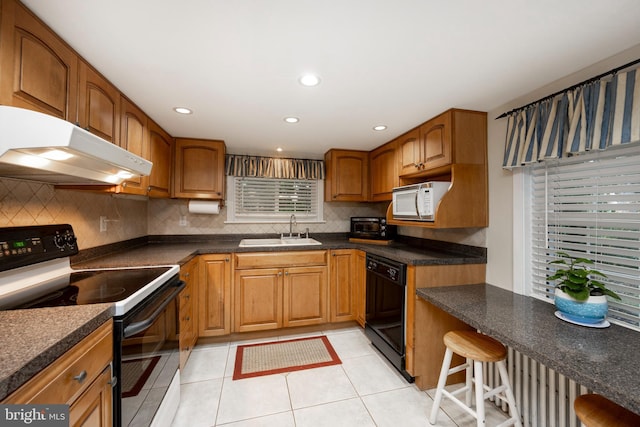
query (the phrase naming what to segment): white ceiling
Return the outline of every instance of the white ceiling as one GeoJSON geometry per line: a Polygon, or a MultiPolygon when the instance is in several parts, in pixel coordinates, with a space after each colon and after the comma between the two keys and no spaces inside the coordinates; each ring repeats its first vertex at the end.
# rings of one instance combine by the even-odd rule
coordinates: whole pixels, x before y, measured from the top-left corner
{"type": "Polygon", "coordinates": [[[451,107],[489,111],[542,86],[640,43],[640,2],[636,0],[456,0],[101,0],[22,0],[37,15],[173,136],[224,139],[230,153],[275,154],[275,146],[284,147],[283,156],[320,158],[328,148],[372,149],[451,107]],[[296,81],[305,72],[316,72],[322,79],[320,86],[305,88],[296,81]],[[193,108],[193,115],[181,116],[171,110],[175,105],[193,108]],[[282,120],[287,115],[301,118],[298,124],[287,124],[282,120]],[[372,126],[385,123],[389,130],[374,133],[372,126]]]}

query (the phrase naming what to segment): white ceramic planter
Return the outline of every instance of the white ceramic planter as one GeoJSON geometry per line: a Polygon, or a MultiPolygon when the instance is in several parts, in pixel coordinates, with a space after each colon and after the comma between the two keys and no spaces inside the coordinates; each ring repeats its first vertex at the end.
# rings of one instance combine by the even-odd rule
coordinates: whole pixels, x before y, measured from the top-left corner
{"type": "Polygon", "coordinates": [[[586,301],[579,301],[564,292],[558,288],[555,288],[555,304],[557,309],[567,318],[578,322],[594,324],[604,321],[608,310],[608,304],[606,296],[590,296],[586,301]]]}

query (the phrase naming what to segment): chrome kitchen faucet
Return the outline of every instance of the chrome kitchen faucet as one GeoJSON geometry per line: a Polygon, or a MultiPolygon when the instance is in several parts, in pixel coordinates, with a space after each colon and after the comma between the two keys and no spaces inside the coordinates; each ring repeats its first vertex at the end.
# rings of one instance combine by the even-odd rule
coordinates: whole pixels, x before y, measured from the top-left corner
{"type": "Polygon", "coordinates": [[[289,226],[290,224],[289,231],[289,236],[290,238],[293,237],[293,226],[296,225],[297,225],[295,214],[291,214],[290,219],[289,226]]]}

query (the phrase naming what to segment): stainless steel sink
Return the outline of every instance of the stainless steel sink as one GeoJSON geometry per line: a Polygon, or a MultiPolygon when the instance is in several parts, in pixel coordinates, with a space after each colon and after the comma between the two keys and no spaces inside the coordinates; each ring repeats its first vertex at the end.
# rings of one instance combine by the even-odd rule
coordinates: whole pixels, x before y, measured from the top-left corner
{"type": "Polygon", "coordinates": [[[321,245],[322,243],[312,238],[304,237],[283,237],[281,238],[270,238],[248,239],[242,239],[240,242],[239,247],[269,247],[296,246],[317,245],[321,245]]]}

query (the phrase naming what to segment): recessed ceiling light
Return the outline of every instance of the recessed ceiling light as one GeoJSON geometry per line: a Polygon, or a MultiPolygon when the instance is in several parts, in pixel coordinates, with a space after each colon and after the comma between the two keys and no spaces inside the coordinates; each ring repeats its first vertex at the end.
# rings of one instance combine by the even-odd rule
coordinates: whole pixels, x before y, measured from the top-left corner
{"type": "Polygon", "coordinates": [[[185,107],[174,107],[173,110],[177,113],[186,115],[191,114],[194,112],[190,109],[185,107]]]}
{"type": "Polygon", "coordinates": [[[281,147],[277,147],[276,150],[278,152],[282,152],[283,150],[283,148],[281,147]]]}
{"type": "Polygon", "coordinates": [[[311,87],[316,86],[320,83],[320,79],[318,76],[311,74],[306,74],[302,76],[301,76],[299,80],[300,83],[305,86],[311,87]]]}
{"type": "Polygon", "coordinates": [[[299,122],[299,118],[295,117],[285,117],[284,120],[285,122],[290,123],[295,123],[299,122]]]}
{"type": "Polygon", "coordinates": [[[378,131],[383,131],[387,129],[387,126],[385,125],[378,125],[373,127],[373,130],[378,131]]]}

